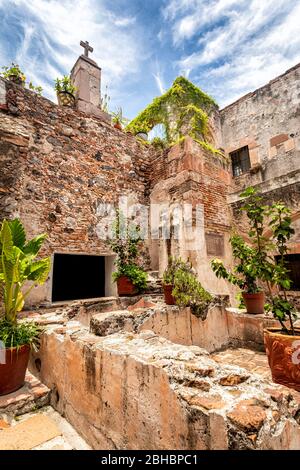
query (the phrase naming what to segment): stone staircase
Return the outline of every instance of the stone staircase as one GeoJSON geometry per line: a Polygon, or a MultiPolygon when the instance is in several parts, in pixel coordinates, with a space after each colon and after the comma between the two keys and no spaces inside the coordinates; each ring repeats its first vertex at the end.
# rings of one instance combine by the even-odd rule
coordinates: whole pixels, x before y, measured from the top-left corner
{"type": "Polygon", "coordinates": [[[148,278],[147,287],[145,291],[145,294],[162,296],[163,292],[162,287],[162,281],[159,277],[159,275],[158,271],[149,271],[147,272],[148,278]]]}

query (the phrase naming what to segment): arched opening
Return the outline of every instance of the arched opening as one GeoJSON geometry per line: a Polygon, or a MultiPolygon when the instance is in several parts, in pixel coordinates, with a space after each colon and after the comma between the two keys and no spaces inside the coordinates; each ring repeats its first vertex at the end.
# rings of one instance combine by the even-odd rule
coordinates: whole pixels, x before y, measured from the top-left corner
{"type": "Polygon", "coordinates": [[[156,124],[149,133],[148,136],[150,142],[155,139],[159,139],[163,141],[166,141],[167,137],[166,129],[164,124],[156,124]]]}

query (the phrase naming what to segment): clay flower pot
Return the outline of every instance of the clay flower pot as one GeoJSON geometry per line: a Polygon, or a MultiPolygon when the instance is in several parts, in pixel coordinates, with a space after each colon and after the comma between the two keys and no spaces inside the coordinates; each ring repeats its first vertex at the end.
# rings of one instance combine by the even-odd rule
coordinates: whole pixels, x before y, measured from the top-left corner
{"type": "Polygon", "coordinates": [[[174,285],[168,284],[164,284],[163,287],[165,303],[168,305],[175,305],[176,303],[174,298],[172,294],[173,286],[174,285]]]}
{"type": "Polygon", "coordinates": [[[243,292],[242,294],[246,307],[248,315],[249,314],[263,314],[264,312],[265,298],[265,293],[261,292],[253,294],[248,294],[250,293],[243,292]]]}
{"type": "Polygon", "coordinates": [[[114,123],[114,128],[119,129],[117,130],[122,130],[122,126],[121,123],[117,122],[114,123]]]}
{"type": "Polygon", "coordinates": [[[26,370],[28,365],[30,350],[30,345],[24,345],[18,348],[9,348],[4,350],[0,350],[0,395],[5,395],[13,392],[19,389],[24,385],[26,370]],[[4,364],[1,362],[5,362],[4,364]]]}
{"type": "Polygon", "coordinates": [[[118,296],[130,296],[134,295],[138,293],[138,289],[137,289],[129,278],[125,276],[122,276],[117,279],[118,296]]]}
{"type": "Polygon", "coordinates": [[[58,104],[61,106],[70,107],[74,107],[75,103],[75,97],[73,94],[66,91],[61,91],[57,93],[58,104]]]}
{"type": "Polygon", "coordinates": [[[272,378],[274,382],[294,389],[300,392],[300,328],[296,329],[296,336],[292,336],[282,333],[281,328],[269,328],[264,330],[264,341],[269,364],[272,374],[272,378]]]}

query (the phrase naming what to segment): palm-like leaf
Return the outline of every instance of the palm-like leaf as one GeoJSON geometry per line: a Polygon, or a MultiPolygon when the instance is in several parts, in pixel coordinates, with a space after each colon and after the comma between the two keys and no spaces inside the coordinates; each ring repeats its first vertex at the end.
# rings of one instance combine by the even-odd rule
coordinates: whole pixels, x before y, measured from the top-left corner
{"type": "Polygon", "coordinates": [[[3,220],[0,232],[1,252],[9,259],[12,255],[13,244],[13,240],[10,228],[9,223],[7,220],[3,220]]]}
{"type": "Polygon", "coordinates": [[[15,323],[17,319],[17,313],[23,309],[25,297],[27,297],[32,287],[37,284],[42,284],[46,281],[50,268],[50,258],[45,258],[41,260],[34,261],[46,237],[45,233],[32,239],[26,245],[26,237],[24,227],[18,218],[12,221],[3,220],[0,231],[0,281],[3,285],[4,303],[4,314],[7,321],[15,323]],[[22,287],[26,281],[32,281],[33,285],[23,294],[22,287]]]}
{"type": "Polygon", "coordinates": [[[31,240],[24,246],[23,251],[26,255],[30,255],[34,257],[37,255],[43,243],[47,236],[46,234],[41,234],[31,240]]]}
{"type": "Polygon", "coordinates": [[[11,221],[9,221],[9,225],[11,232],[14,246],[15,246],[21,249],[23,248],[26,242],[26,237],[25,230],[23,225],[19,219],[15,219],[11,221]]]}
{"type": "Polygon", "coordinates": [[[48,257],[41,260],[31,263],[30,268],[30,273],[28,276],[28,280],[34,281],[35,283],[39,284],[43,284],[47,279],[49,272],[50,268],[50,264],[51,262],[49,257],[48,257]]]}

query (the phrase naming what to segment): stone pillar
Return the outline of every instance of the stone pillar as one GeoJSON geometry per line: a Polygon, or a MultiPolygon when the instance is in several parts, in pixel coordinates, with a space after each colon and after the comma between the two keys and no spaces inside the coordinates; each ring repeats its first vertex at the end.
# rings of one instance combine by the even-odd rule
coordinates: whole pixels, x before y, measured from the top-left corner
{"type": "Polygon", "coordinates": [[[76,94],[76,105],[78,110],[83,112],[106,120],[110,120],[110,116],[101,110],[101,93],[100,89],[101,83],[101,70],[97,63],[88,57],[81,55],[76,62],[71,72],[71,80],[77,89],[76,94]]]}

